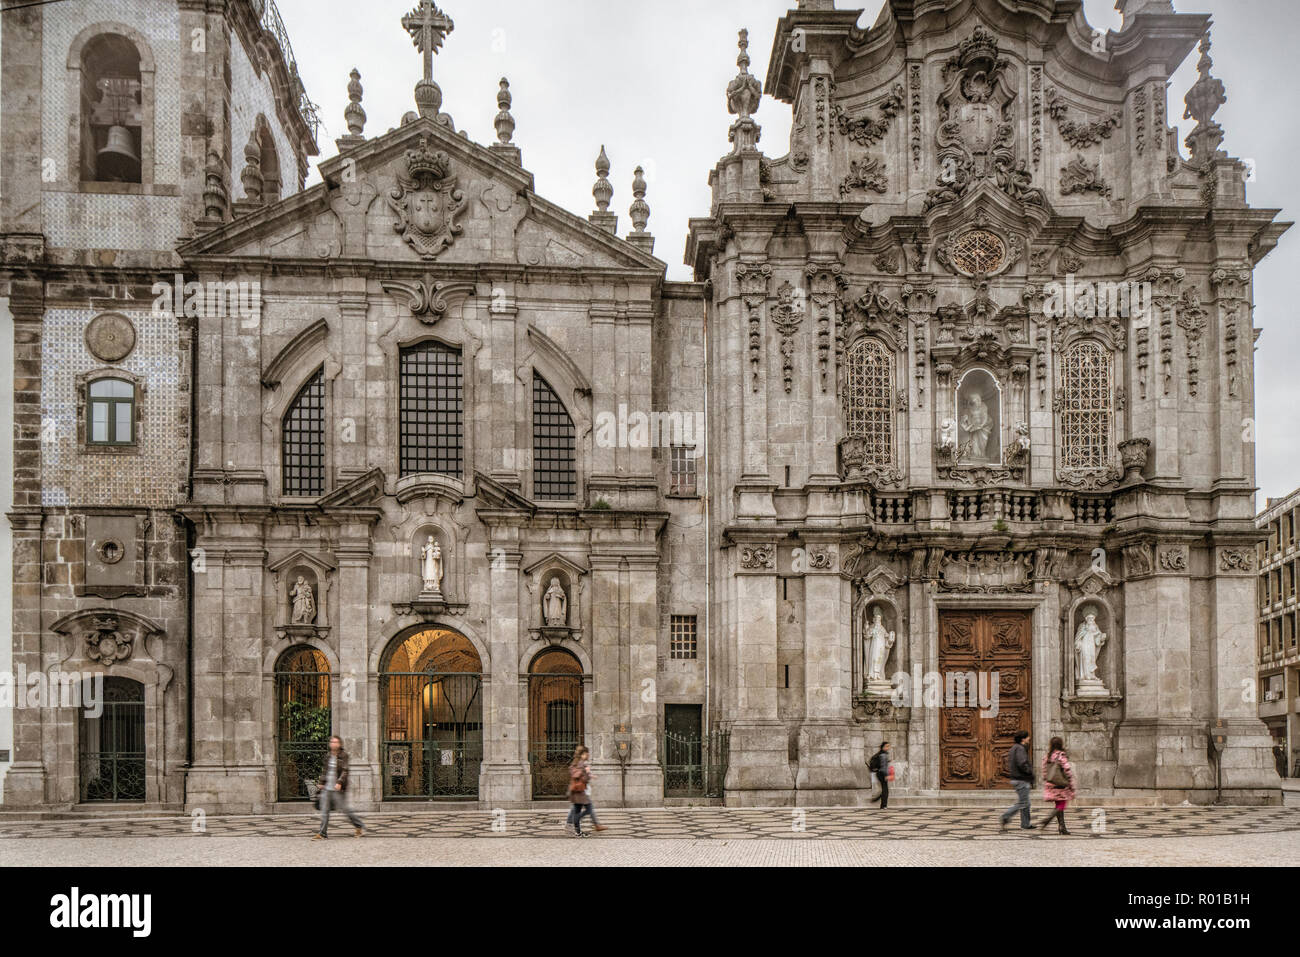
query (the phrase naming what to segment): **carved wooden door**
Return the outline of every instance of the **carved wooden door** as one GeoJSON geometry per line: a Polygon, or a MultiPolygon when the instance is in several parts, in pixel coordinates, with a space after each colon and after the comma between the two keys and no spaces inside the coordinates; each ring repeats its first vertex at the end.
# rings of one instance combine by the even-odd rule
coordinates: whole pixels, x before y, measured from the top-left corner
{"type": "Polygon", "coordinates": [[[1010,788],[1005,762],[1017,730],[1030,731],[1031,709],[1030,689],[1031,613],[1019,611],[956,611],[941,613],[939,621],[939,668],[943,681],[940,717],[940,787],[946,789],[1010,788]]]}

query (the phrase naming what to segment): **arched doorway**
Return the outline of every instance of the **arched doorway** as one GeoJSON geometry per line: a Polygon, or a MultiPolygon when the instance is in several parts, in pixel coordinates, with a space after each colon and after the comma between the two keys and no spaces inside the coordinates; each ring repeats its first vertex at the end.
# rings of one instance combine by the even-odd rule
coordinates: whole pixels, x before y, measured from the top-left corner
{"type": "Polygon", "coordinates": [[[584,741],[582,665],[569,651],[553,648],[542,651],[534,658],[529,670],[529,757],[532,775],[533,797],[538,798],[565,797],[568,785],[568,766],[577,745],[584,741]]]}
{"type": "Polygon", "coordinates": [[[145,703],[144,686],[140,682],[120,676],[103,677],[102,709],[96,716],[94,708],[87,706],[99,696],[95,677],[86,678],[80,720],[80,769],[81,800],[85,802],[141,802],[146,800],[145,741],[145,703]]]}
{"type": "Polygon", "coordinates": [[[317,780],[320,776],[332,729],[329,664],[324,654],[316,648],[298,645],[284,652],[277,661],[274,674],[276,711],[277,794],[280,801],[309,800],[307,782],[317,780]]]}
{"type": "Polygon", "coordinates": [[[383,799],[477,798],[483,743],[481,661],[471,642],[458,632],[438,627],[425,627],[393,640],[380,674],[383,799]]]}

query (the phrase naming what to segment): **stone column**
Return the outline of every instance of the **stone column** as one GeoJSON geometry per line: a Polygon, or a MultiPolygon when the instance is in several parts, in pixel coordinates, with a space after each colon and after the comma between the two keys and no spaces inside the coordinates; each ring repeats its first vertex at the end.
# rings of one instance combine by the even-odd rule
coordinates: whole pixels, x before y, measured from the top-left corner
{"type": "Polygon", "coordinates": [[[1227,803],[1238,804],[1281,803],[1280,782],[1272,752],[1272,737],[1258,715],[1257,695],[1252,693],[1258,685],[1256,650],[1257,612],[1255,560],[1256,549],[1253,541],[1213,549],[1212,610],[1209,632],[1211,636],[1211,664],[1214,675],[1214,704],[1211,734],[1224,734],[1228,741],[1219,758],[1218,784],[1227,803]]]}
{"type": "Polygon", "coordinates": [[[1143,540],[1124,546],[1124,672],[1125,716],[1119,728],[1116,747],[1117,768],[1115,782],[1116,790],[1139,789],[1172,792],[1161,797],[1176,804],[1189,797],[1191,791],[1214,787],[1208,756],[1207,723],[1193,718],[1191,588],[1187,570],[1165,571],[1157,565],[1155,541],[1143,540]]]}
{"type": "Polygon", "coordinates": [[[357,807],[377,805],[381,799],[380,742],[369,737],[371,714],[378,712],[371,696],[371,683],[367,680],[370,640],[369,613],[369,578],[372,555],[368,522],[364,518],[354,524],[349,523],[340,530],[340,542],[336,549],[338,615],[333,625],[340,672],[333,696],[335,712],[334,729],[343,741],[350,757],[349,788],[350,801],[357,807]]]}
{"type": "MultiPolygon", "coordinates": [[[[617,769],[626,777],[619,782],[619,793],[627,806],[660,806],[663,802],[663,780],[658,751],[658,721],[657,680],[659,615],[658,610],[658,554],[631,554],[626,557],[625,594],[628,686],[626,693],[626,713],[631,735],[631,754],[626,769],[617,769]]],[[[614,769],[608,767],[599,789],[602,795],[613,795],[615,779],[611,773],[614,769]]]]}
{"type": "Polygon", "coordinates": [[[805,719],[799,730],[799,767],[795,785],[797,806],[862,805],[868,801],[872,790],[859,735],[854,748],[854,728],[851,720],[852,632],[848,617],[842,616],[842,584],[835,547],[809,542],[805,547],[804,657],[805,719]]]}
{"type": "Polygon", "coordinates": [[[484,754],[479,786],[480,802],[489,807],[523,804],[531,799],[530,769],[527,762],[526,713],[521,713],[519,690],[519,643],[522,620],[519,528],[515,525],[491,527],[488,553],[491,557],[488,638],[490,661],[484,661],[484,754]]]}
{"type": "Polygon", "coordinates": [[[621,770],[617,760],[614,730],[616,725],[631,722],[625,708],[631,676],[624,658],[621,638],[623,614],[622,579],[626,570],[624,558],[611,554],[594,554],[590,556],[592,626],[591,633],[592,706],[584,731],[584,739],[591,752],[593,771],[601,774],[602,779],[613,782],[616,786],[602,789],[609,796],[608,803],[617,803],[620,795],[617,786],[621,770]]]}
{"type": "Polygon", "coordinates": [[[336,482],[341,485],[367,471],[367,450],[370,445],[367,412],[367,320],[368,304],[364,277],[343,277],[336,282],[336,292],[339,298],[339,328],[334,339],[338,343],[341,372],[333,383],[333,422],[326,427],[333,428],[334,470],[329,488],[336,482]]]}
{"type": "Polygon", "coordinates": [[[487,444],[490,478],[518,491],[523,464],[518,461],[519,447],[516,434],[519,411],[517,400],[518,385],[516,377],[517,345],[519,314],[516,285],[512,282],[498,281],[493,285],[491,305],[488,310],[487,354],[480,352],[480,363],[490,375],[478,379],[489,383],[486,393],[478,396],[481,408],[490,409],[491,426],[487,444]]]}
{"type": "Polygon", "coordinates": [[[735,591],[736,666],[732,680],[736,682],[738,707],[731,728],[729,765],[724,785],[726,806],[783,806],[791,804],[795,784],[788,757],[789,744],[787,728],[778,716],[776,545],[773,540],[749,540],[738,543],[731,551],[734,564],[732,583],[735,591]]]}
{"type": "MultiPolygon", "coordinates": [[[[15,675],[41,672],[42,538],[41,476],[42,472],[42,384],[41,363],[44,304],[42,282],[13,281],[9,308],[13,316],[14,410],[13,437],[13,510],[9,514],[13,546],[12,669],[15,675]]],[[[46,803],[46,769],[42,754],[44,733],[39,709],[13,708],[13,757],[5,778],[4,799],[7,805],[38,805],[46,803]]],[[[11,51],[5,44],[6,77],[11,51]]],[[[7,149],[4,164],[7,173],[10,159],[7,149]]],[[[34,19],[39,36],[40,14],[34,19]]],[[[20,11],[10,15],[20,17],[30,11],[20,11]]]]}

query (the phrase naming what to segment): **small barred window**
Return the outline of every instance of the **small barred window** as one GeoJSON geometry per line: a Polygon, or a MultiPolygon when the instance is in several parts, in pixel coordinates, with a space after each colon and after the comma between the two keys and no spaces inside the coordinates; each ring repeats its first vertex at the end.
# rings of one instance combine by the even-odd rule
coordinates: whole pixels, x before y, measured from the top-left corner
{"type": "Polygon", "coordinates": [[[692,447],[680,446],[673,446],[670,450],[670,495],[685,496],[695,496],[697,492],[696,450],[692,447]]]}
{"type": "Polygon", "coordinates": [[[1000,269],[1006,257],[1006,246],[1000,238],[987,230],[977,229],[964,234],[954,243],[951,256],[953,264],[962,272],[968,275],[991,274],[1000,269]]]}
{"type": "Polygon", "coordinates": [[[847,360],[847,379],[845,395],[845,413],[847,436],[864,440],[865,449],[864,464],[888,466],[894,464],[894,372],[892,355],[878,340],[867,338],[860,340],[849,349],[847,360]]]}
{"type": "Polygon", "coordinates": [[[320,496],[325,492],[324,446],[325,442],[323,370],[319,370],[301,389],[285,414],[282,425],[282,494],[289,496],[320,496]]]}
{"type": "Polygon", "coordinates": [[[1062,376],[1061,453],[1063,467],[1070,469],[1105,468],[1112,460],[1113,430],[1113,404],[1112,355],[1100,343],[1082,342],[1070,348],[1064,355],[1062,376]]]}
{"type": "Polygon", "coordinates": [[[692,660],[697,658],[697,617],[693,615],[672,615],[670,623],[670,659],[675,660],[692,660]]]}

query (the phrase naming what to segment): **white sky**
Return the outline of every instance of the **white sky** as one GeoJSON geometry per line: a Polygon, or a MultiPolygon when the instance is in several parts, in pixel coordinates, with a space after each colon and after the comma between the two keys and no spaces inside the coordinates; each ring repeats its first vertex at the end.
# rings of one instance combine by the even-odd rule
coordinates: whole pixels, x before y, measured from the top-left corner
{"type": "MultiPolygon", "coordinates": [[[[499,78],[510,79],[516,128],[514,139],[541,195],[584,217],[593,210],[594,159],[603,143],[610,158],[620,236],[629,233],[632,169],[645,167],[656,255],[669,264],[669,279],[692,278],[682,261],[688,218],[709,214],[708,173],[728,149],[725,87],[736,72],[736,31],[749,27],[751,72],[763,81],[776,23],[795,3],[789,0],[447,0],[439,4],[456,25],[435,62],[434,75],[444,94],[443,108],[477,143],[493,143],[499,78]]],[[[1300,213],[1300,179],[1293,172],[1300,145],[1291,67],[1300,48],[1300,4],[1293,0],[1175,0],[1176,9],[1214,15],[1214,74],[1225,82],[1229,100],[1216,117],[1226,130],[1225,150],[1256,161],[1257,181],[1247,185],[1252,206],[1283,209],[1283,221],[1300,213]]],[[[415,0],[276,0],[291,38],[302,78],[323,119],[320,160],[336,154],[333,139],[347,131],[342,117],[349,71],[354,65],[362,75],[367,136],[382,134],[414,107],[412,89],[421,72],[421,59],[399,22],[415,0]]],[[[1263,496],[1281,496],[1300,486],[1295,410],[1300,408],[1300,337],[1290,314],[1300,290],[1296,235],[1288,235],[1256,272],[1256,325],[1264,329],[1257,354],[1258,483],[1263,496]]],[[[763,131],[760,149],[773,158],[788,152],[789,106],[765,96],[757,117],[763,131]]],[[[1169,115],[1184,137],[1193,124],[1182,119],[1184,93],[1196,77],[1194,52],[1174,76],[1169,115]]],[[[1089,22],[1100,30],[1120,27],[1113,0],[1083,0],[1089,22]]],[[[864,0],[863,26],[875,21],[881,0],[864,0]]]]}

